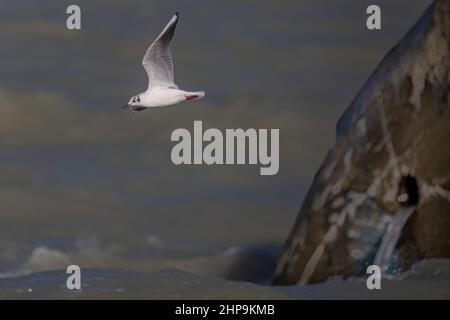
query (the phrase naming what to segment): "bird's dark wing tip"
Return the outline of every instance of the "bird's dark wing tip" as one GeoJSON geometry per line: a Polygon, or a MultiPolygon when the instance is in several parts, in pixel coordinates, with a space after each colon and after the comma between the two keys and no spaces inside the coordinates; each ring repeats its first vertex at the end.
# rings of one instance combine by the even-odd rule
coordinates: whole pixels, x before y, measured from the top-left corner
{"type": "Polygon", "coordinates": [[[175,15],[178,19],[179,16],[179,12],[176,12],[175,15]]]}

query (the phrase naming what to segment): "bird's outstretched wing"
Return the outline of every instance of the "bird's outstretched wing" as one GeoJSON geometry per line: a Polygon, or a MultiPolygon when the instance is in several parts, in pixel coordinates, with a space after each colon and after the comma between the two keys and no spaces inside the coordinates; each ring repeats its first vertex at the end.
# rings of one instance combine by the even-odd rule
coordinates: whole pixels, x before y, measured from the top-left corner
{"type": "Polygon", "coordinates": [[[179,15],[180,14],[176,13],[156,39],[147,50],[142,63],[147,73],[149,80],[148,88],[150,89],[156,87],[177,87],[174,82],[174,74],[173,61],[170,47],[170,43],[173,37],[177,23],[179,15]]]}

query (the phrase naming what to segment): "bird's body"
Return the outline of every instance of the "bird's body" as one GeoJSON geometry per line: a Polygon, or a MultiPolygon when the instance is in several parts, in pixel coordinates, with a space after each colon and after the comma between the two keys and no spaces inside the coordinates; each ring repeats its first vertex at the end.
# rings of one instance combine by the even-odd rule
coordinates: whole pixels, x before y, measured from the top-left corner
{"type": "Polygon", "coordinates": [[[170,106],[185,101],[189,101],[199,99],[205,96],[204,91],[191,92],[182,90],[178,88],[174,81],[173,61],[170,49],[170,43],[173,37],[179,16],[177,12],[169,22],[160,34],[147,50],[142,63],[147,73],[149,80],[148,90],[132,97],[125,107],[133,111],[141,111],[147,108],[170,106]]]}
{"type": "Polygon", "coordinates": [[[153,107],[161,107],[168,106],[179,103],[185,101],[189,101],[202,98],[205,95],[204,92],[190,92],[182,90],[175,88],[153,88],[155,89],[148,90],[140,94],[140,104],[144,107],[150,108],[153,107]]]}

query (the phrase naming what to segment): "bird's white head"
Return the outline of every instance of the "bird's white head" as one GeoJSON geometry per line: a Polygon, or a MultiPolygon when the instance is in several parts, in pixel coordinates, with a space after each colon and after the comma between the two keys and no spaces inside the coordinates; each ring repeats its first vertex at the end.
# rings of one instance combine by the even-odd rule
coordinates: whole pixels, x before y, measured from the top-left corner
{"type": "Polygon", "coordinates": [[[141,98],[140,94],[138,94],[130,98],[129,102],[122,107],[123,109],[130,108],[140,107],[141,105],[141,98]]]}

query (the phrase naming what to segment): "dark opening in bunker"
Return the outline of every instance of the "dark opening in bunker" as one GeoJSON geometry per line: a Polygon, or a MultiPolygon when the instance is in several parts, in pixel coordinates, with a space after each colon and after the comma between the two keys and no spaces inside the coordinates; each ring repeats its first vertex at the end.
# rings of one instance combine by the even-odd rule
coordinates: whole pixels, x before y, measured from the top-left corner
{"type": "Polygon", "coordinates": [[[416,178],[411,175],[407,175],[402,177],[399,185],[399,189],[397,199],[400,204],[404,206],[416,206],[419,201],[419,190],[416,178]]]}

